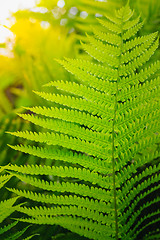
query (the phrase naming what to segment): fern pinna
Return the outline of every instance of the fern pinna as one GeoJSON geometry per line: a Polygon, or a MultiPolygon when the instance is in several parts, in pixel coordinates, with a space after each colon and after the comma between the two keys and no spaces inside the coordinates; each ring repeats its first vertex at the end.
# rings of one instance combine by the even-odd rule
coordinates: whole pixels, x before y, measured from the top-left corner
{"type": "Polygon", "coordinates": [[[50,82],[47,86],[56,88],[60,91],[56,94],[37,92],[40,97],[54,103],[54,107],[38,107],[26,108],[34,114],[18,114],[23,118],[48,130],[37,132],[15,132],[11,134],[35,142],[37,144],[10,146],[15,149],[39,157],[62,161],[62,166],[30,165],[23,166],[11,165],[6,167],[12,176],[16,176],[20,180],[40,189],[40,192],[12,189],[8,189],[16,194],[43,204],[43,206],[32,207],[18,206],[17,211],[24,213],[26,217],[18,219],[21,221],[38,224],[57,224],[80,235],[94,240],[129,239],[157,239],[160,235],[158,226],[160,222],[160,211],[159,207],[160,197],[158,196],[160,176],[159,149],[159,82],[158,71],[160,66],[160,62],[157,61],[149,65],[148,61],[158,47],[157,33],[139,37],[134,36],[143,25],[139,17],[132,19],[133,12],[127,5],[114,13],[116,17],[99,18],[99,27],[93,28],[94,35],[87,36],[89,43],[82,44],[86,52],[95,59],[92,61],[67,59],[59,62],[70,72],[75,75],[78,80],[73,82],[61,81],[50,82]],[[59,180],[54,182],[48,178],[44,180],[38,175],[57,176],[59,180]]]}

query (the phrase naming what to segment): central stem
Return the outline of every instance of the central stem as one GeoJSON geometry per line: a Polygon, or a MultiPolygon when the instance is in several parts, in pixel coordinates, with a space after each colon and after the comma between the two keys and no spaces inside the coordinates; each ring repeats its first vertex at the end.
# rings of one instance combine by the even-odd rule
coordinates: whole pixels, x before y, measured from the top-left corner
{"type": "MultiPolygon", "coordinates": [[[[117,204],[116,197],[117,199],[116,192],[116,187],[115,170],[116,172],[115,165],[115,158],[114,154],[115,150],[115,125],[116,121],[117,107],[118,103],[117,99],[118,95],[118,83],[120,79],[119,73],[119,69],[121,64],[121,59],[123,43],[123,39],[122,34],[123,36],[123,30],[122,30],[121,37],[121,43],[120,47],[121,51],[119,58],[118,72],[118,76],[116,86],[115,102],[114,109],[114,113],[112,129],[112,160],[113,176],[113,187],[114,201],[115,217],[115,226],[116,234],[115,236],[116,240],[118,240],[118,217],[117,208],[117,204]]],[[[123,25],[123,23],[122,22],[121,26],[121,30],[123,25]]]]}
{"type": "Polygon", "coordinates": [[[117,85],[117,90],[115,98],[115,109],[113,121],[112,136],[112,159],[113,175],[113,182],[114,200],[115,216],[115,224],[116,236],[116,240],[118,240],[118,220],[117,209],[116,194],[116,188],[115,173],[115,159],[114,155],[115,143],[114,144],[115,140],[114,142],[115,134],[115,129],[114,131],[115,125],[116,116],[117,106],[117,97],[118,87],[117,85]]]}

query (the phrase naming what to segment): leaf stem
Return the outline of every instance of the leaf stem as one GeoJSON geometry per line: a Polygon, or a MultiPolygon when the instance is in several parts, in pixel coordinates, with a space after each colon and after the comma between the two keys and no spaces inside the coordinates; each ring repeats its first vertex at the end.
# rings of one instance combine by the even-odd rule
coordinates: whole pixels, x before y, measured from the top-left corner
{"type": "MultiPolygon", "coordinates": [[[[121,34],[121,40],[122,38],[120,49],[121,49],[121,53],[119,57],[119,58],[118,75],[116,87],[115,101],[114,110],[113,124],[112,127],[113,125],[112,132],[112,160],[113,176],[113,187],[114,201],[115,217],[115,229],[116,233],[115,238],[117,240],[119,239],[118,234],[118,215],[117,202],[116,197],[117,199],[116,192],[116,188],[115,171],[115,157],[114,153],[115,149],[115,126],[117,110],[118,101],[117,103],[118,87],[118,80],[120,80],[119,71],[119,70],[121,63],[121,59],[123,43],[123,30],[121,34]]],[[[123,24],[123,22],[122,21],[121,28],[123,24]]]]}

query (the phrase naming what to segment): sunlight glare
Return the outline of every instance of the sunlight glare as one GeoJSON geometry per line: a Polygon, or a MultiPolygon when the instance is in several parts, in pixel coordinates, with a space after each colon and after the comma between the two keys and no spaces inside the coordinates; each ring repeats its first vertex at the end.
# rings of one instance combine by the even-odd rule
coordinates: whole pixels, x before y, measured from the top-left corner
{"type": "Polygon", "coordinates": [[[7,38],[12,38],[13,36],[12,32],[3,26],[5,26],[10,27],[11,23],[11,16],[13,12],[15,12],[20,9],[33,8],[37,2],[37,0],[5,0],[0,0],[0,43],[4,43],[5,42],[7,38]]]}

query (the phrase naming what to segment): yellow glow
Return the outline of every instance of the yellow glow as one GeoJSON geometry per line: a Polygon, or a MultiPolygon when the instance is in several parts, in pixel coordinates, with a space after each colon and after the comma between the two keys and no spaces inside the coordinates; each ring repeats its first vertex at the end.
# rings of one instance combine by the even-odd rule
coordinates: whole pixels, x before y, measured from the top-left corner
{"type": "Polygon", "coordinates": [[[0,0],[0,43],[4,43],[5,42],[7,38],[12,38],[13,36],[13,34],[6,28],[3,26],[7,26],[9,27],[11,23],[11,17],[12,13],[18,11],[16,10],[30,8],[34,7],[37,0],[0,0]]]}

